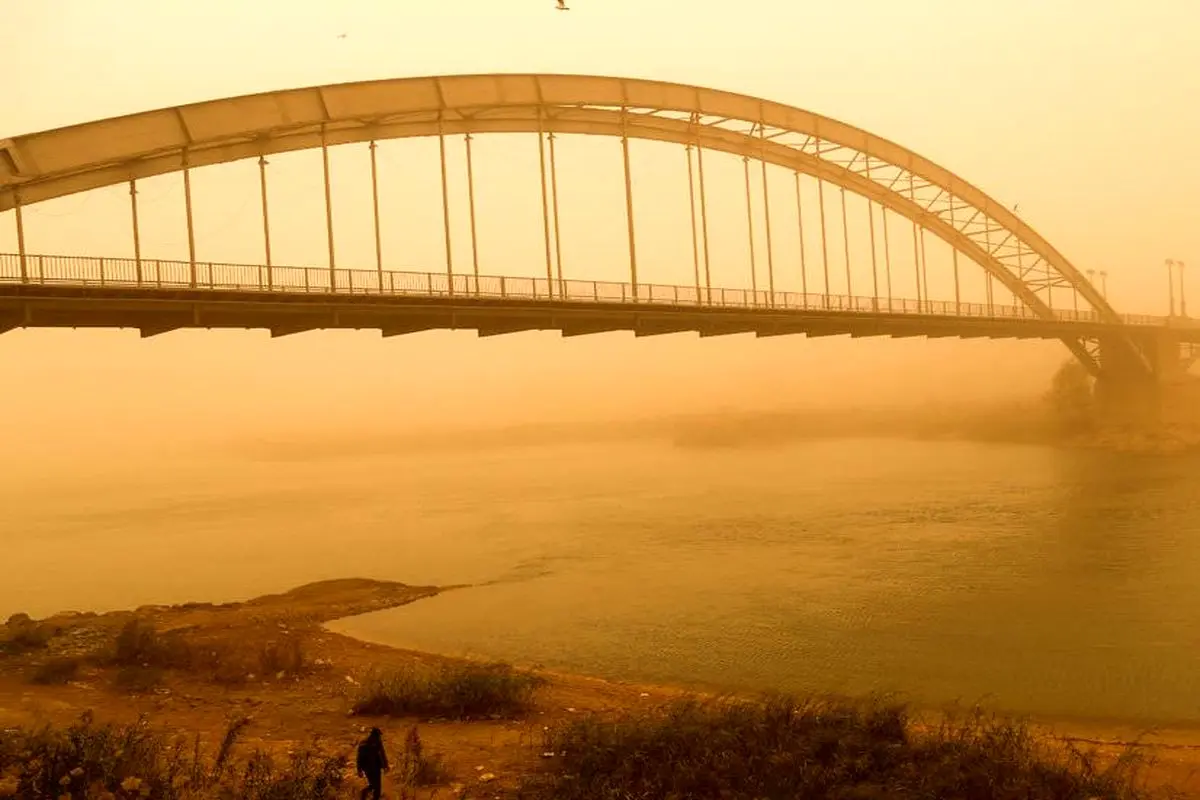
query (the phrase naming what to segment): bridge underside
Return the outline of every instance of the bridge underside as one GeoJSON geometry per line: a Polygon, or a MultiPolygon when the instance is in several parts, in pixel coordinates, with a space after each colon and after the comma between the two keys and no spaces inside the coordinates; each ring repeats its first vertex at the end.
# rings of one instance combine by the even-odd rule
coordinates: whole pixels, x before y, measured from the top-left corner
{"type": "MultiPolygon", "coordinates": [[[[228,291],[215,298],[212,291],[18,285],[0,287],[0,333],[19,328],[130,328],[151,336],[179,329],[267,329],[274,337],[321,329],[375,329],[388,336],[431,330],[474,330],[483,336],[538,330],[556,330],[567,336],[629,330],[640,336],[693,332],[706,336],[752,333],[758,336],[791,335],[823,336],[1030,339],[1099,339],[1119,334],[1121,326],[1031,319],[1006,319],[820,310],[721,308],[680,305],[582,302],[449,296],[333,295],[228,291]]],[[[1200,330],[1188,334],[1200,342],[1200,330]]]]}

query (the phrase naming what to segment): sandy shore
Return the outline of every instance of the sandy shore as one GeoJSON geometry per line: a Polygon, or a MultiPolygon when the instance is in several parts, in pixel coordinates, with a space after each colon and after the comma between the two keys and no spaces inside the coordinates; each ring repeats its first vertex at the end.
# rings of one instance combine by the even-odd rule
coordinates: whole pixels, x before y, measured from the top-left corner
{"type": "MultiPolygon", "coordinates": [[[[284,751],[319,740],[328,748],[350,750],[366,728],[378,724],[397,745],[413,720],[372,720],[348,715],[351,700],[372,674],[407,665],[441,663],[452,659],[364,642],[327,630],[325,622],[403,605],[448,589],[352,579],[318,583],[240,603],[157,606],[103,614],[61,614],[39,622],[54,634],[42,649],[0,656],[0,728],[72,722],[90,708],[99,720],[131,721],[145,714],[154,724],[199,735],[215,744],[231,715],[245,715],[253,720],[244,747],[284,751]],[[173,670],[164,673],[154,687],[134,694],[117,686],[116,669],[86,663],[67,684],[38,686],[29,681],[38,665],[54,659],[85,658],[110,651],[121,628],[134,618],[152,622],[161,631],[179,631],[193,642],[212,642],[215,648],[233,642],[247,652],[283,638],[301,642],[308,668],[300,674],[257,675],[252,668],[217,683],[209,676],[173,670]]],[[[472,787],[489,774],[488,791],[497,792],[514,786],[520,775],[538,767],[544,729],[582,713],[618,711],[656,703],[687,693],[686,687],[640,685],[558,673],[543,673],[549,680],[527,719],[462,722],[418,720],[426,748],[442,755],[456,784],[472,787]]],[[[1046,734],[1073,739],[1110,758],[1135,739],[1145,745],[1155,763],[1151,778],[1200,798],[1200,729],[1141,730],[1130,726],[1040,721],[1036,726],[1046,734]]]]}

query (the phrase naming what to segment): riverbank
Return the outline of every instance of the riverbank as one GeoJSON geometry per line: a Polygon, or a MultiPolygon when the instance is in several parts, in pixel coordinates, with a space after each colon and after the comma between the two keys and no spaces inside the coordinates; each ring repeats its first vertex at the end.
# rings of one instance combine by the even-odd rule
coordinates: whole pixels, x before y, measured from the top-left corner
{"type": "MultiPolygon", "coordinates": [[[[243,746],[281,753],[298,750],[316,741],[334,751],[348,751],[370,725],[380,725],[398,750],[412,720],[387,720],[349,715],[349,709],[373,677],[396,669],[437,668],[456,660],[363,642],[327,630],[324,625],[332,620],[400,606],[453,589],[351,579],[318,583],[240,603],[155,606],[104,614],[70,613],[36,621],[16,616],[0,632],[0,729],[69,724],[91,709],[97,719],[129,723],[144,715],[157,725],[199,736],[215,749],[231,718],[249,717],[243,746]],[[146,656],[145,631],[174,646],[153,651],[170,652],[170,660],[146,656]],[[123,647],[140,655],[122,660],[114,657],[123,647]],[[142,645],[131,644],[131,630],[142,630],[142,645]]],[[[535,696],[533,708],[519,719],[418,720],[425,751],[440,756],[447,776],[441,790],[486,788],[489,795],[511,789],[543,763],[544,733],[592,713],[611,714],[655,706],[687,695],[685,687],[645,686],[542,671],[546,681],[535,696]]],[[[1156,763],[1149,776],[1156,785],[1174,785],[1200,796],[1200,731],[1163,731],[1139,737],[1156,763]]],[[[1036,731],[1045,736],[1067,736],[1079,744],[1096,746],[1104,759],[1114,759],[1140,732],[1116,727],[1039,724],[1036,731]]]]}

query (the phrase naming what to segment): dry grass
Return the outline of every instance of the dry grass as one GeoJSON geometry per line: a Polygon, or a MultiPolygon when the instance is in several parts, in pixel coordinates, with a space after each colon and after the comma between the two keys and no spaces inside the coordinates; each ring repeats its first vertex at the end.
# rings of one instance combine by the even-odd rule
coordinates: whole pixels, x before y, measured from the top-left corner
{"type": "Polygon", "coordinates": [[[54,626],[35,621],[24,614],[15,614],[8,619],[4,626],[0,628],[0,655],[18,655],[44,649],[50,640],[58,631],[54,626]]]}
{"type": "Polygon", "coordinates": [[[558,755],[539,773],[526,780],[521,796],[538,800],[616,800],[620,798],[720,798],[724,800],[764,800],[802,798],[817,800],[915,800],[920,797],[1001,800],[1135,800],[1151,796],[1141,788],[1143,760],[1133,750],[1103,769],[1093,754],[1069,748],[1053,749],[1017,723],[976,713],[945,721],[934,729],[915,733],[903,705],[801,700],[778,696],[756,702],[683,700],[653,712],[633,713],[610,721],[586,717],[550,733],[546,746],[558,755]]]}
{"type": "Polygon", "coordinates": [[[77,676],[81,667],[81,659],[72,657],[57,657],[36,666],[30,678],[30,682],[37,685],[59,685],[68,683],[77,676]]]}
{"type": "Polygon", "coordinates": [[[259,750],[240,760],[236,755],[237,740],[248,723],[243,719],[232,720],[219,749],[213,754],[205,753],[198,739],[173,738],[143,722],[122,726],[97,724],[86,714],[76,723],[65,728],[21,729],[0,732],[0,796],[23,799],[64,797],[143,798],[147,800],[191,800],[195,798],[234,797],[246,800],[325,800],[335,797],[342,786],[347,763],[345,755],[322,753],[313,748],[301,750],[282,763],[259,750]]]}
{"type": "Polygon", "coordinates": [[[228,685],[236,685],[255,679],[295,677],[306,673],[310,667],[302,642],[297,634],[280,634],[264,641],[254,637],[253,632],[243,632],[222,638],[189,638],[186,633],[178,631],[160,633],[154,625],[143,620],[133,619],[124,626],[118,635],[108,663],[129,671],[144,670],[171,670],[203,676],[217,683],[228,685]]]}
{"type": "Polygon", "coordinates": [[[368,716],[416,716],[454,719],[459,720],[518,716],[529,710],[536,690],[546,682],[541,677],[503,663],[466,663],[441,664],[438,668],[412,667],[388,673],[368,682],[352,708],[354,714],[368,716]]]}
{"type": "Polygon", "coordinates": [[[416,726],[412,726],[406,735],[403,753],[397,777],[404,786],[421,787],[435,786],[448,783],[450,776],[440,756],[426,752],[416,726]]]}

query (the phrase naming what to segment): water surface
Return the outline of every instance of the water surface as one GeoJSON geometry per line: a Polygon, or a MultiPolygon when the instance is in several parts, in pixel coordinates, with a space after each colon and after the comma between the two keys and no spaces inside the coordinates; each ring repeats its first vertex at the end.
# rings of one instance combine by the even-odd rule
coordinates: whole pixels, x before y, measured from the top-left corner
{"type": "Polygon", "coordinates": [[[1200,461],[986,444],[861,440],[793,443],[769,448],[683,450],[660,442],[267,461],[233,457],[127,468],[104,478],[22,475],[0,488],[0,541],[6,555],[0,587],[0,614],[247,597],[317,579],[358,575],[426,584],[489,583],[339,624],[341,630],[392,644],[510,659],[617,677],[738,687],[836,691],[896,690],[922,702],[980,701],[1039,716],[1200,723],[1200,461]]]}

